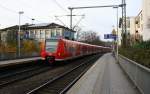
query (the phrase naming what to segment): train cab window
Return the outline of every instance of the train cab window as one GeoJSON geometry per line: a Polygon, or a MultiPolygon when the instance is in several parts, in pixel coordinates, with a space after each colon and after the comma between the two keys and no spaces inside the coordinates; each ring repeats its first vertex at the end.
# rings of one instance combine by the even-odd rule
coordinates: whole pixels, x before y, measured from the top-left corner
{"type": "Polygon", "coordinates": [[[57,48],[58,40],[52,40],[54,39],[50,40],[46,40],[46,51],[49,52],[55,52],[57,48]]]}

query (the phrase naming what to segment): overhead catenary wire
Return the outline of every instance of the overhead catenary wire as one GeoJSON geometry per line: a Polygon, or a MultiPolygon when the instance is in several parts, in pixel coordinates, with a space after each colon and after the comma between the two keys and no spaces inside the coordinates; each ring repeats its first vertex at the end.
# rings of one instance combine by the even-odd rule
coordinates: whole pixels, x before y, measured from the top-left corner
{"type": "Polygon", "coordinates": [[[61,4],[56,1],[58,0],[52,0],[57,6],[63,10],[63,11],[68,13],[68,12],[64,7],[63,8],[61,4]]]}
{"type": "MultiPolygon", "coordinates": [[[[5,10],[18,15],[20,13],[14,10],[4,6],[5,5],[0,4],[0,7],[5,10]]],[[[34,19],[24,14],[23,16],[31,20],[34,19]]],[[[40,20],[35,19],[35,21],[45,23],[42,21],[38,21],[40,20]]]]}
{"type": "Polygon", "coordinates": [[[19,13],[11,9],[4,6],[5,5],[0,4],[0,7],[3,9],[12,13],[16,13],[14,14],[19,13]]]}
{"type": "MultiPolygon", "coordinates": [[[[14,10],[11,8],[6,7],[6,5],[0,4],[0,8],[4,9],[5,10],[15,14],[16,14],[17,16],[19,11],[14,10]]],[[[68,14],[69,11],[62,6],[57,0],[53,0],[54,3],[65,12],[68,14]]],[[[29,15],[23,14],[22,16],[28,19],[32,20],[34,18],[35,20],[34,21],[42,23],[43,23],[45,22],[35,19],[37,18],[31,17],[27,16],[29,15]]]]}
{"type": "MultiPolygon", "coordinates": [[[[56,1],[58,0],[53,0],[55,4],[65,12],[68,14],[68,12],[64,7],[63,8],[61,4],[56,1]]],[[[67,16],[69,15],[65,15],[63,16],[67,16]]],[[[75,18],[75,20],[76,20],[76,19],[75,18]]],[[[61,21],[61,23],[62,23],[62,22],[61,21]]]]}
{"type": "MultiPolygon", "coordinates": [[[[68,12],[64,7],[63,8],[61,4],[56,1],[58,0],[53,0],[55,4],[65,12],[68,14],[68,12]]],[[[78,23],[79,24],[80,21],[77,22],[76,27],[78,23]]],[[[64,16],[70,16],[68,15],[61,15],[64,16]]],[[[74,16],[78,16],[78,15],[72,15],[74,16]]],[[[75,20],[77,20],[76,17],[75,20]]],[[[60,22],[63,23],[64,24],[62,21],[60,22]]],[[[79,17],[80,16],[82,15],[79,15],[79,17]]],[[[61,16],[56,16],[59,17],[61,16]]],[[[58,20],[60,21],[60,19],[58,20]]],[[[65,26],[66,26],[66,25],[65,24],[65,26]]]]}
{"type": "Polygon", "coordinates": [[[59,16],[55,16],[56,20],[60,21],[66,28],[67,26],[68,25],[64,25],[66,24],[57,17],[59,16]]]}

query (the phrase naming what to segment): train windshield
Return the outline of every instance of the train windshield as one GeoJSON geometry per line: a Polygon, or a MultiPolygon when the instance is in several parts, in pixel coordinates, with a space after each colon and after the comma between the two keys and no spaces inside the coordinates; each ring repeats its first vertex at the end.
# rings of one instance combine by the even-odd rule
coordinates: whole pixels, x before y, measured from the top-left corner
{"type": "Polygon", "coordinates": [[[49,52],[55,52],[57,48],[58,40],[54,39],[56,40],[51,39],[53,40],[46,40],[46,51],[49,52]]]}

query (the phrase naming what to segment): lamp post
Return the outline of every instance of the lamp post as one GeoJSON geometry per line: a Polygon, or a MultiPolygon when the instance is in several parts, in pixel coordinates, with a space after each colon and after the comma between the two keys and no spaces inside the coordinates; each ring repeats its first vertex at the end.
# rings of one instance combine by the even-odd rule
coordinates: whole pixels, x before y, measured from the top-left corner
{"type": "Polygon", "coordinates": [[[116,34],[117,36],[117,46],[116,51],[117,59],[118,61],[118,47],[119,41],[118,28],[118,9],[119,7],[117,5],[116,7],[112,7],[116,9],[117,9],[116,18],[117,22],[116,26],[117,30],[116,34]]]}
{"type": "Polygon", "coordinates": [[[30,19],[32,20],[32,26],[35,19],[34,18],[30,19]]]}
{"type": "Polygon", "coordinates": [[[25,13],[22,11],[17,12],[19,13],[19,24],[18,37],[18,55],[20,58],[20,29],[21,25],[20,27],[21,14],[25,13]]]}

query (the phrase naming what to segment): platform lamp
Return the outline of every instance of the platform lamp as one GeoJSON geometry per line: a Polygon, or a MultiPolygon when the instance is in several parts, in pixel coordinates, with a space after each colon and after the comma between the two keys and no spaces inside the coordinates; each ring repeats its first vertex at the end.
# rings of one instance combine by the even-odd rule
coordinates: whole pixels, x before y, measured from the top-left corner
{"type": "Polygon", "coordinates": [[[21,25],[20,27],[21,18],[21,14],[25,13],[22,11],[17,12],[19,13],[19,24],[18,37],[18,55],[20,58],[20,29],[21,25]]]}
{"type": "Polygon", "coordinates": [[[114,6],[116,7],[112,7],[117,10],[116,17],[117,22],[116,25],[117,33],[116,31],[117,38],[116,36],[117,42],[117,49],[116,50],[117,60],[118,62],[118,49],[119,41],[118,30],[119,26],[118,28],[118,16],[119,18],[118,14],[118,10],[119,6],[114,6]]]}
{"type": "Polygon", "coordinates": [[[34,24],[34,20],[36,19],[32,18],[31,21],[32,19],[32,26],[34,24]]]}

